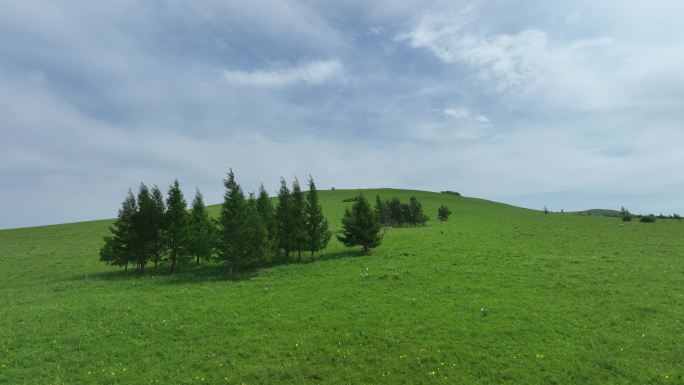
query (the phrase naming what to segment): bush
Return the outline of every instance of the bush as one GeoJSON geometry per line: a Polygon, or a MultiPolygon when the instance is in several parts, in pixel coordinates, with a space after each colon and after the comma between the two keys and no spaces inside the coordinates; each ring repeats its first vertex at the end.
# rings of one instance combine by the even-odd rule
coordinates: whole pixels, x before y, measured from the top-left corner
{"type": "Polygon", "coordinates": [[[446,194],[458,196],[460,196],[462,195],[458,192],[447,190],[443,191],[441,191],[441,193],[446,194]]]}
{"type": "Polygon", "coordinates": [[[651,214],[644,216],[641,217],[639,221],[645,223],[653,223],[657,220],[656,219],[655,215],[651,214]]]}

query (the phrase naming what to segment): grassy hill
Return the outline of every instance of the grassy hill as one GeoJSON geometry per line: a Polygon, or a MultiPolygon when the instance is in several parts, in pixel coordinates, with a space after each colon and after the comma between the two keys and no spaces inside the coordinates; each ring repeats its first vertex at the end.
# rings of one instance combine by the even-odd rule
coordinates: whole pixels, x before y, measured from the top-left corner
{"type": "MultiPolygon", "coordinates": [[[[0,384],[272,384],[333,383],[356,384],[441,383],[448,384],[683,384],[684,376],[684,224],[673,221],[623,223],[616,218],[542,213],[477,199],[427,192],[383,189],[363,191],[367,196],[400,197],[403,201],[416,194],[432,219],[425,228],[388,229],[381,247],[364,256],[334,241],[315,261],[275,266],[229,281],[222,266],[182,266],[177,276],[127,273],[99,263],[97,254],[110,220],[0,231],[0,384]],[[454,213],[448,223],[435,220],[438,205],[446,204],[454,213]]],[[[352,190],[321,191],[325,213],[336,231],[352,190]]]]}

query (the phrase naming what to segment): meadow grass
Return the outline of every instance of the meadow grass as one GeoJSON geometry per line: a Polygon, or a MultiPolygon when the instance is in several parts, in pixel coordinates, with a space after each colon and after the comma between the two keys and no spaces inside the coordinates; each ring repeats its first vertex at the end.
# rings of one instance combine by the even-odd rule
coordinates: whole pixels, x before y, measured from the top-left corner
{"type": "MultiPolygon", "coordinates": [[[[224,265],[181,266],[179,275],[169,276],[166,270],[139,275],[99,263],[98,252],[111,220],[0,231],[0,384],[293,384],[316,383],[367,384],[684,384],[684,223],[660,220],[655,223],[621,222],[619,218],[542,213],[477,199],[428,192],[384,189],[363,191],[369,199],[398,197],[405,201],[415,194],[431,218],[426,227],[387,229],[382,245],[367,255],[334,241],[313,260],[280,265],[230,278],[224,265]],[[445,203],[454,213],[447,223],[436,220],[437,206],[445,203]]],[[[356,190],[320,191],[321,202],[334,230],[338,230],[346,199],[355,196],[356,190]]]]}

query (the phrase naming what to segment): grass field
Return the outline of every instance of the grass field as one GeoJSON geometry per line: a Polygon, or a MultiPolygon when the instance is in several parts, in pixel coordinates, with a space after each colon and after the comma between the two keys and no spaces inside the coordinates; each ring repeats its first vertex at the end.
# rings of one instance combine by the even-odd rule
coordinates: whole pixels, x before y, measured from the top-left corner
{"type": "MultiPolygon", "coordinates": [[[[388,229],[382,245],[365,257],[335,241],[314,261],[272,267],[229,281],[223,266],[182,266],[178,276],[126,273],[98,262],[98,252],[110,220],[0,231],[0,384],[368,384],[684,384],[684,223],[660,220],[655,223],[622,222],[617,218],[543,213],[481,200],[436,193],[399,190],[366,190],[368,198],[416,195],[432,219],[425,228],[388,229]],[[449,222],[436,221],[436,209],[444,203],[454,212],[449,222]]],[[[338,229],[345,203],[356,191],[321,191],[323,207],[334,229],[338,229]]]]}

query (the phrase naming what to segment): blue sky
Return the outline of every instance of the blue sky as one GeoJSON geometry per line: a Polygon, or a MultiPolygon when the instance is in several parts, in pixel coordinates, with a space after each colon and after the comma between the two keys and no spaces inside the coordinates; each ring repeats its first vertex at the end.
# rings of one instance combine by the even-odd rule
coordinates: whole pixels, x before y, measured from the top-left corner
{"type": "Polygon", "coordinates": [[[138,1],[120,0],[39,2],[6,0],[0,6],[0,228],[113,217],[128,188],[144,182],[166,188],[177,177],[188,197],[198,186],[209,203],[219,203],[226,169],[232,166],[245,190],[255,190],[261,181],[274,192],[281,177],[314,175],[319,188],[388,187],[459,191],[465,194],[538,209],[566,210],[627,207],[635,212],[684,213],[684,30],[680,20],[684,5],[677,1],[353,1],[138,1]]]}

